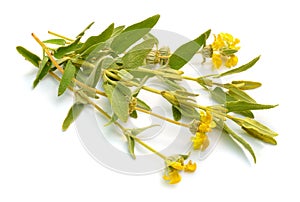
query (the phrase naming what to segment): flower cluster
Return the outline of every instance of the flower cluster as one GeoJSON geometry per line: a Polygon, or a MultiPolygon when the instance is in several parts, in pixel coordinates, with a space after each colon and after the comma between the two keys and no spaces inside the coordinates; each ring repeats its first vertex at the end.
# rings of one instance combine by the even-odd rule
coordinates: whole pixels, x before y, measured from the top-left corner
{"type": "Polygon", "coordinates": [[[192,137],[193,147],[195,150],[199,150],[203,151],[207,148],[209,144],[209,140],[206,134],[208,132],[211,130],[212,120],[212,116],[210,112],[208,111],[205,112],[207,113],[201,112],[200,115],[200,123],[197,129],[196,134],[192,137]]]}
{"type": "Polygon", "coordinates": [[[196,163],[194,163],[190,160],[187,164],[184,164],[185,157],[184,159],[181,155],[178,159],[174,160],[166,160],[166,163],[167,165],[165,173],[163,177],[164,180],[168,181],[169,184],[175,184],[180,182],[181,180],[181,176],[179,173],[180,171],[189,172],[193,172],[195,171],[197,167],[196,163]]]}
{"type": "Polygon", "coordinates": [[[234,38],[231,34],[225,33],[221,33],[217,35],[214,35],[214,40],[212,44],[207,47],[206,46],[206,50],[211,53],[209,54],[205,54],[204,57],[211,57],[214,67],[219,68],[224,64],[225,66],[230,68],[231,67],[235,66],[238,62],[238,57],[233,53],[236,53],[240,48],[240,47],[236,45],[239,44],[240,40],[238,38],[234,38]]]}

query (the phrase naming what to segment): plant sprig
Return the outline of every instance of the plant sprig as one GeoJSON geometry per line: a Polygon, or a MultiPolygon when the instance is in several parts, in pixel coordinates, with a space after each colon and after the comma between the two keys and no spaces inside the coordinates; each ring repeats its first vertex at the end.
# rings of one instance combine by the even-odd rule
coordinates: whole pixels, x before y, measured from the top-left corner
{"type": "Polygon", "coordinates": [[[213,43],[207,45],[211,30],[205,32],[194,39],[182,45],[173,52],[167,47],[159,47],[159,40],[149,32],[159,20],[160,15],[155,15],[128,27],[122,26],[115,27],[114,23],[110,24],[105,30],[98,35],[89,37],[86,41],[82,42],[82,38],[87,30],[94,24],[90,24],[74,38],[68,37],[49,31],[55,38],[42,41],[35,34],[31,35],[43,49],[42,58],[18,45],[17,50],[23,57],[39,69],[33,84],[35,88],[43,78],[48,74],[59,81],[58,96],[63,95],[68,88],[76,98],[74,103],[69,110],[62,127],[66,131],[87,105],[94,107],[100,114],[109,120],[108,125],[113,123],[127,139],[129,153],[135,160],[135,143],[139,144],[162,158],[166,163],[166,171],[163,178],[171,184],[178,183],[181,179],[179,171],[193,172],[197,165],[191,162],[184,164],[189,155],[179,154],[169,157],[161,153],[138,138],[137,135],[152,126],[141,128],[126,128],[122,125],[132,118],[138,119],[138,112],[148,114],[173,124],[184,127],[190,130],[192,134],[191,142],[194,150],[205,150],[209,144],[209,136],[213,127],[223,132],[224,135],[229,135],[233,141],[248,151],[256,163],[256,156],[250,144],[242,137],[246,134],[261,141],[271,144],[277,144],[275,138],[277,134],[266,126],[254,119],[253,110],[269,109],[278,106],[258,103],[245,91],[260,88],[261,82],[238,80],[223,84],[218,81],[219,78],[245,71],[254,66],[261,57],[256,57],[249,62],[236,68],[224,72],[201,76],[195,75],[185,75],[184,70],[191,59],[197,54],[202,55],[204,63],[208,59],[212,61],[215,69],[222,66],[233,67],[238,63],[237,53],[240,48],[238,39],[227,33],[215,34],[213,43]],[[174,119],[152,112],[150,105],[140,97],[140,91],[145,91],[161,97],[169,103],[174,119]],[[184,80],[195,82],[195,86],[203,89],[209,92],[211,98],[216,104],[207,107],[196,101],[198,94],[186,90],[182,84],[184,80]],[[108,114],[108,109],[102,108],[98,103],[99,96],[105,97],[110,104],[112,113],[108,114]],[[164,89],[158,89],[148,86],[147,81],[155,78],[163,85],[164,89]],[[227,124],[227,119],[241,127],[244,132],[236,131],[227,124]],[[51,49],[48,44],[52,45],[51,49]]]}

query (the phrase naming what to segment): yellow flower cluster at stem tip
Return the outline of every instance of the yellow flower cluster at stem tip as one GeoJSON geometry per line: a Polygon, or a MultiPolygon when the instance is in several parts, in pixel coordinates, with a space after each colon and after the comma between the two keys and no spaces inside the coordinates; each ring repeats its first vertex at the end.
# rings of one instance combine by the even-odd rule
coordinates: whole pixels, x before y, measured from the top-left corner
{"type": "Polygon", "coordinates": [[[176,161],[167,161],[167,166],[166,171],[163,177],[164,180],[168,181],[169,184],[175,184],[180,182],[181,180],[181,176],[179,173],[180,171],[189,172],[193,172],[195,171],[197,167],[196,163],[194,163],[190,160],[187,164],[184,165],[184,160],[181,158],[180,158],[176,161]]]}
{"type": "Polygon", "coordinates": [[[236,45],[239,44],[240,40],[238,38],[234,38],[231,34],[225,33],[221,33],[216,36],[215,34],[214,37],[214,41],[211,45],[212,51],[213,51],[212,56],[212,60],[214,67],[219,68],[224,64],[225,66],[230,68],[231,67],[236,66],[238,62],[238,58],[234,53],[238,51],[240,47],[236,45]]]}
{"type": "Polygon", "coordinates": [[[212,120],[212,116],[210,112],[208,111],[207,110],[205,114],[202,110],[200,113],[200,123],[197,129],[196,134],[192,137],[193,147],[195,150],[199,150],[203,151],[207,148],[209,144],[209,140],[206,134],[208,132],[211,130],[212,120]]]}

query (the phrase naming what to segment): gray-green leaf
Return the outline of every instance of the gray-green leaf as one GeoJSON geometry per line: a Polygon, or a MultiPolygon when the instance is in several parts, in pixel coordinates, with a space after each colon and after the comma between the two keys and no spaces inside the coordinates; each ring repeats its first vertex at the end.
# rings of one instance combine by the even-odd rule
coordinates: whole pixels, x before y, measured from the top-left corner
{"type": "Polygon", "coordinates": [[[74,77],[76,71],[76,67],[74,66],[70,60],[67,63],[64,73],[60,82],[60,83],[58,91],[58,96],[62,95],[70,84],[71,84],[72,80],[74,77]]]}
{"type": "Polygon", "coordinates": [[[130,132],[133,136],[137,136],[138,135],[144,131],[150,128],[155,127],[160,125],[156,124],[154,125],[152,125],[144,127],[138,128],[128,129],[129,132],[130,130],[130,132]]]}
{"type": "Polygon", "coordinates": [[[135,46],[131,49],[124,55],[122,59],[125,66],[123,67],[133,69],[131,68],[136,68],[143,65],[146,57],[152,49],[155,43],[156,42],[152,39],[148,39],[135,46]]]}
{"type": "Polygon", "coordinates": [[[233,140],[235,140],[241,144],[244,148],[248,150],[248,151],[251,155],[253,158],[255,164],[256,162],[256,157],[254,152],[251,146],[241,137],[237,134],[225,124],[223,126],[225,131],[226,131],[233,140]]]}
{"type": "Polygon", "coordinates": [[[176,69],[177,70],[181,68],[188,62],[192,59],[192,58],[197,52],[205,43],[210,34],[211,30],[208,30],[197,38],[192,41],[188,42],[189,43],[184,44],[177,49],[175,51],[171,56],[169,60],[169,64],[172,69],[176,69]]]}
{"type": "Polygon", "coordinates": [[[115,51],[117,53],[122,53],[128,48],[144,36],[150,31],[152,27],[154,27],[157,22],[158,21],[160,16],[159,15],[155,15],[153,16],[133,25],[132,25],[128,27],[120,34],[116,36],[113,40],[111,44],[111,49],[115,51]]]}
{"type": "MultiPolygon", "coordinates": [[[[128,93],[124,91],[125,86],[121,86],[119,83],[114,89],[112,93],[111,100],[111,104],[113,112],[117,115],[120,120],[124,122],[127,122],[129,115],[129,103],[130,97],[127,95],[128,93]]],[[[130,92],[130,89],[129,90],[130,92]]]]}

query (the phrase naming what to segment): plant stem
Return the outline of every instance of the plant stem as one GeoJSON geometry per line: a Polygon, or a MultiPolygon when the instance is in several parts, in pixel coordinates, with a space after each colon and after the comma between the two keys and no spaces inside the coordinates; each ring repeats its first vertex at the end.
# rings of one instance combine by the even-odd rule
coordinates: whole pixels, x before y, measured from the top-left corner
{"type": "Polygon", "coordinates": [[[70,42],[74,41],[74,40],[59,34],[55,33],[51,31],[48,31],[49,34],[55,36],[66,40],[70,42]]]}
{"type": "Polygon", "coordinates": [[[177,125],[189,128],[189,124],[187,124],[173,120],[160,115],[144,109],[137,107],[135,107],[135,110],[148,114],[149,114],[156,117],[169,122],[177,125]]]}
{"type": "Polygon", "coordinates": [[[165,160],[167,160],[167,157],[154,149],[145,143],[141,140],[135,136],[131,136],[134,140],[144,147],[150,151],[154,153],[160,157],[165,160]]]}
{"type": "Polygon", "coordinates": [[[182,75],[182,78],[187,80],[196,81],[196,83],[198,78],[188,76],[184,75],[182,75]]]}

